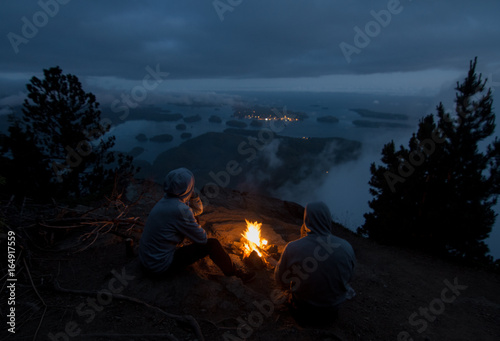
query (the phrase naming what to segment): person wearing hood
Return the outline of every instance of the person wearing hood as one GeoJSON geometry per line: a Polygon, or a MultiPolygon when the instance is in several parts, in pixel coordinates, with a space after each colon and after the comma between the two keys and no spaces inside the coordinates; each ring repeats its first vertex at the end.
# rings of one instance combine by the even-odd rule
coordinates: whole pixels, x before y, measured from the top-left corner
{"type": "Polygon", "coordinates": [[[275,269],[275,280],[282,287],[291,291],[290,301],[292,314],[299,323],[307,325],[324,325],[330,323],[337,317],[339,305],[347,299],[352,298],[355,294],[349,283],[352,277],[356,261],[352,246],[345,240],[333,235],[331,213],[326,204],[322,202],[314,202],[306,205],[302,229],[302,238],[287,244],[275,269]]]}
{"type": "Polygon", "coordinates": [[[164,182],[165,195],[152,209],[147,219],[139,245],[139,259],[145,273],[153,277],[162,277],[166,275],[173,274],[208,255],[226,276],[236,275],[246,281],[251,279],[253,275],[236,268],[218,240],[214,238],[208,238],[204,229],[197,222],[194,216],[203,213],[203,206],[199,196],[194,192],[195,182],[193,174],[187,168],[179,168],[168,173],[164,182]],[[185,238],[191,239],[192,244],[185,246],[179,247],[185,238]]]}

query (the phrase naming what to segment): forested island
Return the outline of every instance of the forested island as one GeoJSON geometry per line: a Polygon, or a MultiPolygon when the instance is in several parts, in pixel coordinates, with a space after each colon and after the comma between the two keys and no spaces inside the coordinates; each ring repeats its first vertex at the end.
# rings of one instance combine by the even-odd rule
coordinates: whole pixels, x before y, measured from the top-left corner
{"type": "Polygon", "coordinates": [[[189,139],[178,146],[161,153],[149,167],[141,164],[142,169],[146,172],[140,176],[162,179],[166,169],[174,169],[186,165],[190,165],[196,178],[197,186],[201,187],[205,184],[219,180],[214,179],[214,175],[227,168],[228,160],[233,160],[231,164],[237,163],[241,169],[240,174],[230,177],[230,183],[223,186],[233,187],[243,190],[252,190],[269,195],[287,183],[296,184],[308,177],[319,179],[327,175],[327,171],[335,165],[354,160],[359,157],[362,144],[358,141],[334,137],[302,139],[276,135],[264,136],[255,130],[228,128],[222,133],[211,132],[189,139]],[[268,157],[271,152],[275,155],[276,162],[270,167],[268,157]],[[262,168],[267,170],[265,176],[261,172],[262,168]],[[258,152],[265,149],[269,152],[258,152]]]}
{"type": "Polygon", "coordinates": [[[357,113],[363,117],[370,118],[382,119],[393,120],[408,120],[408,116],[403,114],[391,113],[379,112],[366,109],[349,109],[349,110],[357,113]]]}
{"type": "Polygon", "coordinates": [[[173,140],[173,136],[169,134],[159,134],[161,135],[157,135],[150,138],[149,140],[152,142],[162,143],[163,142],[170,142],[173,140]]]}
{"type": "Polygon", "coordinates": [[[233,116],[239,119],[267,120],[274,120],[291,121],[289,122],[297,121],[301,121],[309,117],[306,113],[293,111],[289,110],[278,109],[270,107],[256,106],[252,106],[250,107],[234,107],[234,111],[233,116]]]}
{"type": "Polygon", "coordinates": [[[327,115],[327,116],[318,117],[317,120],[317,122],[324,123],[338,123],[339,121],[339,119],[338,118],[331,115],[327,115]]]}

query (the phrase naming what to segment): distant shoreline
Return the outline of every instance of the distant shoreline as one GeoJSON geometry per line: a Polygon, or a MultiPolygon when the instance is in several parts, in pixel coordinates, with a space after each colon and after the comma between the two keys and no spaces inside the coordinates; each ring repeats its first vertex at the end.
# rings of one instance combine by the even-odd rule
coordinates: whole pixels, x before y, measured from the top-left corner
{"type": "Polygon", "coordinates": [[[363,117],[370,118],[384,119],[391,120],[408,120],[409,118],[406,114],[387,113],[374,111],[366,109],[349,109],[349,110],[357,113],[363,117]]]}

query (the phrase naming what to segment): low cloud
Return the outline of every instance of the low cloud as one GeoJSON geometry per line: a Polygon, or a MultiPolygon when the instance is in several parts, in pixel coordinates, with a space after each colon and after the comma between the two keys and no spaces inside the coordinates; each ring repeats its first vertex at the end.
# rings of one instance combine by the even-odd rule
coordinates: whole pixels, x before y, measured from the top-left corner
{"type": "Polygon", "coordinates": [[[10,108],[6,107],[2,108],[0,108],[0,116],[3,115],[8,115],[13,113],[13,112],[10,108]]]}
{"type": "Polygon", "coordinates": [[[370,173],[369,168],[371,163],[375,161],[374,156],[365,153],[356,160],[348,162],[321,170],[325,173],[325,177],[321,179],[313,177],[306,178],[303,181],[296,185],[288,183],[278,190],[280,196],[284,199],[297,202],[305,206],[308,202],[323,201],[329,206],[334,220],[353,230],[364,223],[363,214],[369,211],[368,202],[371,197],[368,191],[368,182],[370,178],[370,173]]]}
{"type": "MultiPolygon", "coordinates": [[[[235,106],[243,103],[241,96],[215,92],[190,92],[192,91],[182,92],[156,91],[148,93],[146,99],[139,104],[144,105],[157,105],[159,106],[171,104],[182,106],[224,106],[222,105],[235,106]]],[[[130,92],[133,87],[132,85],[129,90],[105,90],[101,89],[89,90],[95,94],[99,103],[104,106],[109,106],[114,102],[121,99],[123,95],[130,97],[130,92]]]]}
{"type": "Polygon", "coordinates": [[[0,107],[9,106],[15,106],[22,105],[22,104],[27,97],[27,94],[23,92],[18,92],[17,94],[11,95],[0,99],[0,107]]]}
{"type": "Polygon", "coordinates": [[[263,148],[260,152],[260,156],[264,159],[268,166],[268,169],[272,170],[282,166],[283,162],[277,155],[279,148],[280,144],[280,140],[278,139],[274,139],[274,140],[263,148]]]}

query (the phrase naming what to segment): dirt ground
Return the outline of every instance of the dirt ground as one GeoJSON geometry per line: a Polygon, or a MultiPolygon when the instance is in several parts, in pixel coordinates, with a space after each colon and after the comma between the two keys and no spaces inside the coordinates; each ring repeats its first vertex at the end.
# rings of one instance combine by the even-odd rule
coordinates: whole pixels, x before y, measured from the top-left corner
{"type": "MultiPolygon", "coordinates": [[[[255,281],[245,284],[238,278],[224,276],[209,259],[202,260],[175,277],[158,280],[148,279],[141,273],[137,258],[126,254],[125,238],[133,237],[137,246],[142,228],[138,225],[128,231],[124,228],[118,233],[103,233],[84,251],[74,253],[74,248],[65,248],[89,231],[89,227],[74,228],[69,232],[56,232],[54,245],[41,250],[31,247],[29,242],[24,246],[18,240],[18,246],[25,254],[18,255],[16,291],[16,334],[8,333],[4,324],[0,336],[1,340],[33,340],[36,333],[36,340],[201,340],[365,340],[500,340],[500,275],[489,271],[464,266],[412,251],[379,245],[356,235],[337,225],[334,233],[350,242],[356,252],[357,264],[352,286],[357,295],[341,307],[338,320],[323,329],[300,327],[291,316],[274,281],[272,269],[259,269],[255,281]]],[[[199,220],[211,236],[219,238],[238,266],[244,266],[234,247],[247,220],[263,222],[263,236],[282,249],[286,243],[299,237],[303,210],[299,205],[270,198],[231,191],[222,191],[205,209],[199,220]]],[[[133,213],[144,222],[151,206],[158,197],[158,193],[133,213]]],[[[8,287],[4,277],[0,294],[2,316],[7,315],[8,287]]],[[[3,259],[2,270],[7,268],[3,259]]],[[[6,249],[2,239],[2,251],[6,249]]]]}

